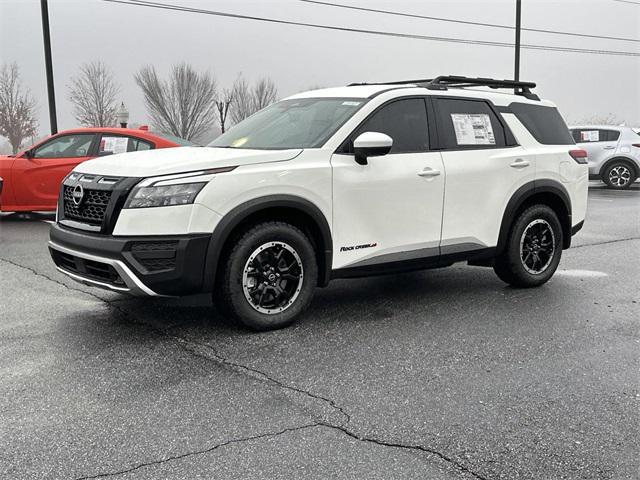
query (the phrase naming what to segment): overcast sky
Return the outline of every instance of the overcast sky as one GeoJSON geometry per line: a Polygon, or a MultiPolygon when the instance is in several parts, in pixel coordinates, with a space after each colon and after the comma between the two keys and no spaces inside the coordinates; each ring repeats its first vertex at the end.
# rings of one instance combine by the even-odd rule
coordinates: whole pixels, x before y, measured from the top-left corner
{"type": "MultiPolygon", "coordinates": [[[[131,123],[147,123],[142,97],[132,75],[144,64],[152,64],[164,75],[175,62],[186,61],[199,70],[211,70],[221,86],[229,86],[240,71],[249,81],[265,75],[275,80],[280,98],[316,85],[333,86],[356,82],[432,77],[441,74],[513,78],[513,50],[509,48],[469,45],[331,31],[109,3],[101,0],[49,0],[55,84],[60,130],[76,126],[71,107],[66,99],[68,82],[82,63],[100,60],[112,68],[122,88],[120,97],[131,111],[131,123]]],[[[557,103],[568,122],[611,114],[627,123],[640,126],[640,57],[522,50],[521,79],[537,82],[539,95],[557,103]]],[[[157,0],[162,2],[257,16],[393,32],[507,42],[513,42],[513,31],[347,10],[289,0],[157,0]]],[[[640,4],[611,0],[523,0],[523,27],[536,28],[640,39],[640,4]]],[[[18,62],[24,81],[38,101],[41,133],[47,133],[49,128],[39,0],[0,0],[0,62],[18,62]]],[[[514,24],[515,0],[494,1],[366,0],[328,0],[339,3],[425,15],[499,24],[514,24]]],[[[522,44],[532,44],[640,52],[640,42],[577,38],[524,31],[522,44]]]]}

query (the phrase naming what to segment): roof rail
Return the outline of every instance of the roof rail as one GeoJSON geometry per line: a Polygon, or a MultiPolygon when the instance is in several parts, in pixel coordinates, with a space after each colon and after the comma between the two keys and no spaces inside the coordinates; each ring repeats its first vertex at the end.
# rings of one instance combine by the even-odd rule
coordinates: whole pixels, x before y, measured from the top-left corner
{"type": "Polygon", "coordinates": [[[395,85],[414,84],[425,87],[432,90],[446,90],[450,87],[455,88],[460,88],[478,86],[484,86],[494,89],[509,88],[513,88],[516,95],[521,95],[528,99],[539,100],[538,96],[530,91],[537,86],[535,83],[512,80],[501,80],[489,78],[478,78],[459,76],[450,76],[440,76],[430,79],[407,80],[378,83],[355,83],[349,84],[349,86],[364,85],[395,85]]]}

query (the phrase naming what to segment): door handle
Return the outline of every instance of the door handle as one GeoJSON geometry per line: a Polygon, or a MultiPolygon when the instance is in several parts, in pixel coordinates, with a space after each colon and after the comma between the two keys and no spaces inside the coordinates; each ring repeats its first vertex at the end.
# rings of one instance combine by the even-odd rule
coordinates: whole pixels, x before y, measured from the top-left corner
{"type": "Polygon", "coordinates": [[[617,148],[614,146],[604,146],[603,149],[606,150],[611,150],[617,148]]]}
{"type": "Polygon", "coordinates": [[[429,167],[427,167],[421,171],[417,173],[418,176],[425,177],[433,177],[438,176],[442,173],[438,170],[435,170],[429,167]]]}
{"type": "Polygon", "coordinates": [[[511,162],[510,167],[515,168],[524,168],[530,166],[530,162],[526,160],[520,159],[516,159],[512,164],[511,162]]]}

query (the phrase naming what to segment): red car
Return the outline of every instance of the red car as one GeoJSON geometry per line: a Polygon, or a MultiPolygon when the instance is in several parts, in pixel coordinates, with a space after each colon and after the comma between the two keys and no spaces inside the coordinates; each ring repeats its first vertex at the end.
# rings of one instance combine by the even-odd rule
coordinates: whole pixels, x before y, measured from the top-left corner
{"type": "Polygon", "coordinates": [[[117,153],[191,145],[191,143],[181,139],[161,134],[162,136],[140,129],[112,128],[80,128],[60,132],[13,156],[0,156],[0,211],[55,211],[61,182],[66,175],[78,164],[89,159],[117,153]]]}

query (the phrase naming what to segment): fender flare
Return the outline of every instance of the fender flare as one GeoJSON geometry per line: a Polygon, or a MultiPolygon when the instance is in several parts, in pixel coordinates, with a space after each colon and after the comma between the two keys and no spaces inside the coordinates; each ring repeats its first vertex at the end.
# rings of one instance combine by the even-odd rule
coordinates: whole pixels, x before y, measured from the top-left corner
{"type": "Polygon", "coordinates": [[[496,250],[496,255],[501,254],[505,249],[510,229],[516,213],[525,202],[534,195],[542,193],[549,193],[554,195],[560,199],[567,212],[566,218],[560,218],[563,231],[563,248],[569,248],[571,243],[572,213],[572,208],[570,196],[566,189],[560,182],[552,180],[534,180],[523,185],[512,195],[505,209],[502,220],[496,250]]]}
{"type": "Polygon", "coordinates": [[[316,253],[324,258],[324,269],[320,268],[318,282],[319,286],[327,286],[331,275],[333,252],[331,231],[327,219],[320,209],[313,203],[301,197],[282,194],[284,195],[271,195],[253,199],[237,206],[227,213],[216,226],[211,236],[206,256],[203,285],[203,291],[210,293],[213,289],[222,250],[231,233],[240,223],[251,215],[265,209],[277,207],[283,207],[297,210],[309,216],[315,223],[322,236],[323,250],[316,253]]]}

